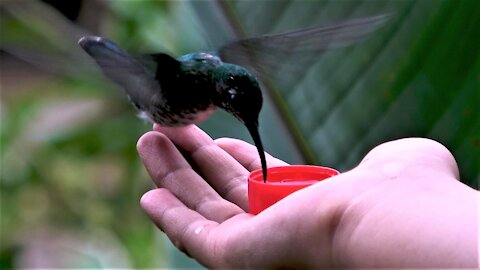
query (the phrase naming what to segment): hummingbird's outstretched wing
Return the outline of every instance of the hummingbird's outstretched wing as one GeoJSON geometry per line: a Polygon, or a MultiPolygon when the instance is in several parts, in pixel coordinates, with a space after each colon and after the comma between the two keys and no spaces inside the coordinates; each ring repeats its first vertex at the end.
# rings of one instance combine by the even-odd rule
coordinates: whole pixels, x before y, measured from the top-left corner
{"type": "Polygon", "coordinates": [[[107,39],[101,37],[91,36],[81,37],[78,43],[97,63],[105,75],[125,90],[126,93],[137,108],[144,111],[154,99],[161,100],[161,96],[160,86],[157,80],[155,80],[155,73],[138,60],[130,55],[114,43],[107,39]]]}
{"type": "Polygon", "coordinates": [[[0,40],[0,49],[13,55],[46,71],[64,75],[78,75],[85,71],[94,76],[98,71],[76,42],[82,37],[87,36],[82,41],[82,47],[90,53],[107,77],[122,87],[135,105],[140,107],[154,90],[158,94],[158,83],[154,80],[155,70],[151,70],[145,67],[142,59],[132,57],[115,44],[103,38],[89,36],[88,32],[81,27],[70,21],[51,7],[38,1],[7,1],[0,6],[0,14],[3,18],[17,21],[28,26],[24,29],[8,28],[8,24],[0,24],[0,30],[3,36],[0,40]],[[21,33],[25,32],[23,36],[17,33],[15,29],[21,33]],[[32,21],[41,23],[32,25],[32,21]],[[39,31],[41,35],[35,32],[39,31]]]}
{"type": "Polygon", "coordinates": [[[324,26],[316,26],[283,33],[263,35],[234,41],[220,48],[219,55],[223,61],[241,65],[248,66],[259,77],[272,76],[276,73],[284,60],[294,56],[295,63],[289,63],[288,66],[293,68],[297,67],[305,69],[305,60],[309,63],[314,62],[319,55],[326,50],[335,48],[339,48],[354,44],[366,38],[371,33],[376,30],[388,20],[389,15],[378,15],[364,18],[349,20],[324,26]]]}

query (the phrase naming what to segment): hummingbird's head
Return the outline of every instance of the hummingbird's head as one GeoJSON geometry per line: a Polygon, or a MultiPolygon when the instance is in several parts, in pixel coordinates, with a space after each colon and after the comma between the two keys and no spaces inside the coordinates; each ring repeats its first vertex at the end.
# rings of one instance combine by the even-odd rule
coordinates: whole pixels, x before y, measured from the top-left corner
{"type": "Polygon", "coordinates": [[[239,120],[246,125],[257,125],[259,115],[262,105],[263,99],[259,83],[253,75],[246,69],[237,65],[229,64],[223,64],[214,70],[214,76],[216,80],[216,90],[218,95],[214,100],[215,105],[221,108],[235,116],[239,120]]]}
{"type": "Polygon", "coordinates": [[[242,67],[231,64],[223,64],[215,69],[213,76],[216,82],[216,87],[217,95],[214,100],[214,104],[232,114],[246,126],[250,133],[259,153],[263,173],[264,181],[267,179],[267,167],[265,155],[258,128],[258,120],[263,100],[260,86],[257,80],[249,71],[242,67]]]}

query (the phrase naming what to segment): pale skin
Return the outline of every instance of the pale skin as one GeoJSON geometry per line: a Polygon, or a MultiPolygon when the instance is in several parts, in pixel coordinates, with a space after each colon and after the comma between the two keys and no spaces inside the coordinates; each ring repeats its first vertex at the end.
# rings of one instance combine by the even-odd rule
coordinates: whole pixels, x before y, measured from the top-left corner
{"type": "MultiPolygon", "coordinates": [[[[260,269],[295,268],[299,269],[379,267],[398,268],[455,268],[464,267],[475,268],[479,267],[478,233],[480,192],[460,183],[457,165],[452,155],[442,144],[427,139],[411,138],[381,144],[369,152],[357,167],[290,195],[256,216],[248,214],[247,191],[247,177],[250,171],[261,168],[255,146],[239,140],[225,138],[214,140],[194,125],[183,128],[164,128],[154,125],[154,130],[143,135],[139,140],[137,148],[148,172],[158,188],[147,192],[141,199],[141,205],[152,220],[178,248],[208,268],[249,268],[260,269]]],[[[283,161],[267,155],[268,167],[288,165],[283,161]]]]}

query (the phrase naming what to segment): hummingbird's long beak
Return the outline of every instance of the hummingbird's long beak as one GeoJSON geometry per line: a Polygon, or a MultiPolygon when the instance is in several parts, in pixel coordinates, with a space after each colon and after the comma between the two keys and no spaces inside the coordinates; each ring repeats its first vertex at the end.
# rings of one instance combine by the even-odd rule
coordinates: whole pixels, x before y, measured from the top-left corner
{"type": "Polygon", "coordinates": [[[267,176],[267,168],[265,154],[262,142],[259,134],[258,127],[258,123],[245,123],[246,126],[254,142],[255,146],[256,146],[260,157],[263,175],[264,182],[266,182],[267,176]]]}

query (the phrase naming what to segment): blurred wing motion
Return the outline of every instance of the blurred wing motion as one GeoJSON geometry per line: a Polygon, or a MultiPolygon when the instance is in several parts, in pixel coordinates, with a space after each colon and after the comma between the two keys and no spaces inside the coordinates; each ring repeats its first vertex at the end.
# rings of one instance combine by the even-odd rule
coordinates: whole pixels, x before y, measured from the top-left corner
{"type": "Polygon", "coordinates": [[[97,63],[106,76],[124,89],[131,100],[138,109],[144,109],[148,107],[152,99],[156,99],[161,100],[160,94],[160,86],[155,78],[155,74],[150,70],[141,62],[127,53],[122,49],[112,42],[104,38],[92,36],[87,36],[80,39],[78,43],[97,63]]]}
{"type": "Polygon", "coordinates": [[[91,62],[83,53],[77,44],[78,39],[83,36],[88,35],[86,31],[69,20],[53,8],[39,1],[3,1],[0,5],[0,19],[1,17],[0,30],[1,35],[0,42],[0,49],[46,71],[67,75],[77,74],[81,71],[93,71],[91,62]]]}
{"type": "Polygon", "coordinates": [[[300,69],[306,64],[301,62],[307,59],[310,64],[323,52],[329,49],[345,47],[360,42],[386,22],[390,16],[387,15],[375,16],[345,21],[331,25],[311,27],[289,32],[274,34],[269,34],[256,37],[248,38],[232,42],[222,47],[219,51],[219,55],[223,61],[236,64],[249,66],[259,77],[272,76],[277,71],[282,62],[290,57],[295,57],[289,65],[300,69]]]}

